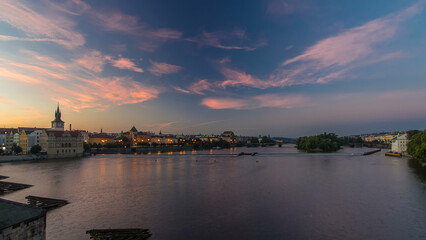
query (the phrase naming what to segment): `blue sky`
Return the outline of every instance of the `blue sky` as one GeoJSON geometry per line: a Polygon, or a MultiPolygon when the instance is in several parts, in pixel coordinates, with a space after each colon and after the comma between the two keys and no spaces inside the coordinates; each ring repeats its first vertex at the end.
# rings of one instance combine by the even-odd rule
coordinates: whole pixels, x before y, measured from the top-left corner
{"type": "Polygon", "coordinates": [[[140,130],[175,133],[218,133],[230,128],[240,135],[269,134],[273,136],[295,137],[325,132],[335,132],[342,135],[381,131],[424,129],[426,117],[425,51],[426,37],[425,1],[398,0],[366,1],[340,1],[280,0],[258,1],[84,1],[78,0],[56,1],[1,1],[0,9],[0,124],[6,127],[29,126],[49,127],[57,101],[61,105],[64,121],[80,129],[115,132],[130,129],[133,124],[140,130]]]}

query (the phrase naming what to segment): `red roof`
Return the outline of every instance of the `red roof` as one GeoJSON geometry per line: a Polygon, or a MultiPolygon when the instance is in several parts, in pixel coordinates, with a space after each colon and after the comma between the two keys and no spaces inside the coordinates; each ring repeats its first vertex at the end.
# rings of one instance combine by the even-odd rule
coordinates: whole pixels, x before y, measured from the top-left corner
{"type": "Polygon", "coordinates": [[[48,135],[52,134],[56,137],[62,137],[64,133],[68,133],[72,136],[70,137],[78,137],[78,136],[80,132],[78,131],[66,131],[50,130],[46,130],[46,132],[48,135]]]}

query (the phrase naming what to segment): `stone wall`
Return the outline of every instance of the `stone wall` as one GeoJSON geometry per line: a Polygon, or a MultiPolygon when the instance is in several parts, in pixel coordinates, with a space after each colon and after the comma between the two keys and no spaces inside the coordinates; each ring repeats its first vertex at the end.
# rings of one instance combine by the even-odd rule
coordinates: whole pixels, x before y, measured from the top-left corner
{"type": "Polygon", "coordinates": [[[46,217],[45,216],[29,221],[25,221],[8,228],[1,230],[0,231],[0,240],[19,239],[38,240],[42,240],[46,239],[46,217]]]}

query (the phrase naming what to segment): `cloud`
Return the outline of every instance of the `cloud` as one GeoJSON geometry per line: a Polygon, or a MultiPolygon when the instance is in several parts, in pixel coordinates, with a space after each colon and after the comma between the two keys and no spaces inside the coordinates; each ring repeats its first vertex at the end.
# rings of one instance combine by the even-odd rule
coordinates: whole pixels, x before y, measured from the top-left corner
{"type": "Polygon", "coordinates": [[[100,64],[95,64],[89,67],[80,65],[82,61],[60,62],[47,56],[43,56],[35,52],[27,51],[20,51],[23,55],[18,59],[15,60],[0,58],[0,77],[15,83],[20,83],[36,87],[41,91],[48,95],[52,100],[61,102],[61,104],[66,105],[76,111],[87,108],[94,108],[98,110],[103,110],[109,107],[118,105],[140,103],[157,97],[160,91],[157,88],[143,84],[129,77],[103,77],[99,76],[100,64]]]}
{"type": "Polygon", "coordinates": [[[163,130],[165,128],[169,127],[177,122],[168,122],[166,123],[162,123],[148,124],[144,124],[144,126],[150,128],[154,128],[158,130],[163,130]]]}
{"type": "Polygon", "coordinates": [[[250,51],[254,50],[259,47],[267,44],[262,41],[256,44],[252,43],[247,37],[245,31],[238,29],[231,32],[223,32],[219,31],[215,32],[209,32],[203,31],[200,35],[190,38],[184,39],[191,42],[197,43],[199,47],[208,46],[222,49],[231,50],[243,50],[250,51]]]}
{"type": "Polygon", "coordinates": [[[136,66],[137,65],[130,60],[131,59],[125,58],[120,58],[116,60],[111,60],[113,65],[114,66],[121,69],[126,69],[138,72],[143,72],[143,69],[136,66]]]}
{"type": "Polygon", "coordinates": [[[21,125],[33,123],[35,119],[45,118],[49,116],[47,115],[39,112],[38,110],[30,108],[16,108],[10,113],[2,114],[1,120],[0,124],[3,125],[7,126],[16,127],[17,125],[21,125]]]}
{"type": "Polygon", "coordinates": [[[150,61],[152,65],[148,70],[148,71],[157,76],[160,76],[166,74],[171,74],[176,73],[182,70],[182,68],[181,66],[173,65],[161,62],[150,61]]]}
{"type": "Polygon", "coordinates": [[[382,50],[381,45],[385,42],[394,38],[401,24],[408,19],[413,17],[423,10],[423,5],[419,3],[397,13],[373,20],[358,27],[352,28],[334,36],[322,40],[307,49],[301,54],[285,61],[271,74],[264,78],[258,78],[247,73],[224,66],[220,71],[227,78],[218,85],[225,87],[247,86],[255,88],[264,89],[271,87],[283,87],[296,85],[313,84],[324,84],[333,81],[346,78],[350,75],[351,70],[383,61],[399,58],[405,55],[398,51],[391,52],[382,50]]]}
{"type": "Polygon", "coordinates": [[[203,95],[204,95],[204,91],[209,91],[214,92],[213,84],[212,84],[205,79],[202,79],[197,82],[193,83],[189,86],[189,91],[196,94],[203,95]]]}
{"type": "Polygon", "coordinates": [[[0,103],[8,104],[12,104],[13,102],[13,101],[4,97],[0,96],[0,103]]]}
{"type": "Polygon", "coordinates": [[[249,109],[255,109],[268,107],[281,108],[291,108],[309,105],[309,99],[302,95],[286,95],[286,96],[271,94],[266,94],[245,98],[206,98],[202,100],[202,105],[206,106],[212,109],[234,109],[238,110],[249,109]]]}
{"type": "Polygon", "coordinates": [[[182,32],[176,30],[165,28],[161,28],[157,29],[153,28],[148,24],[144,22],[140,21],[138,17],[126,14],[119,11],[107,12],[96,11],[92,10],[90,14],[92,18],[103,30],[107,31],[111,31],[123,33],[134,37],[141,50],[150,52],[154,51],[162,45],[169,40],[177,40],[182,38],[182,32]]]}
{"type": "Polygon", "coordinates": [[[17,1],[3,0],[5,1],[0,1],[0,9],[2,9],[2,14],[0,14],[0,21],[4,22],[23,32],[26,37],[1,35],[0,40],[15,40],[26,41],[49,42],[53,42],[64,46],[70,48],[81,46],[85,44],[85,39],[83,35],[73,29],[73,22],[70,21],[64,18],[53,18],[46,14],[41,14],[33,10],[26,5],[17,1]]]}
{"type": "Polygon", "coordinates": [[[131,59],[120,57],[116,59],[115,59],[111,56],[102,54],[102,53],[96,50],[93,50],[79,58],[80,59],[75,60],[75,62],[85,68],[95,72],[98,73],[102,72],[105,64],[109,61],[115,68],[130,70],[138,72],[143,72],[143,69],[136,66],[136,65],[131,59]]]}
{"type": "Polygon", "coordinates": [[[98,73],[102,72],[106,61],[106,57],[100,52],[95,50],[92,50],[92,51],[87,54],[86,54],[81,58],[76,60],[76,64],[77,63],[82,66],[97,73],[98,73]]]}

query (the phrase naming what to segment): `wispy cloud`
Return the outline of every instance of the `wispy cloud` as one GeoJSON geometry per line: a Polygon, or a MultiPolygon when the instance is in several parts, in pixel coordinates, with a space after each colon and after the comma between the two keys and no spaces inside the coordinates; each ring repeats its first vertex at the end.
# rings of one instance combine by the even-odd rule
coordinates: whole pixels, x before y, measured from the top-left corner
{"type": "Polygon", "coordinates": [[[136,66],[136,64],[129,59],[127,58],[118,58],[120,59],[112,60],[111,59],[113,66],[114,66],[121,69],[126,69],[131,70],[137,72],[143,72],[143,69],[136,66]]]}
{"type": "Polygon", "coordinates": [[[68,106],[76,111],[86,108],[94,108],[99,110],[103,110],[112,106],[137,103],[146,101],[157,97],[159,90],[154,87],[143,84],[128,77],[102,77],[98,74],[101,68],[98,64],[88,68],[80,65],[79,61],[64,62],[60,62],[52,58],[29,51],[22,51],[23,55],[19,59],[15,60],[0,58],[0,76],[7,80],[19,83],[24,83],[38,88],[54,100],[68,106]]]}
{"type": "Polygon", "coordinates": [[[121,69],[131,70],[137,72],[143,72],[142,68],[136,66],[136,65],[131,59],[122,57],[114,58],[113,56],[107,55],[102,54],[101,51],[93,50],[86,54],[85,54],[80,58],[75,60],[75,62],[85,68],[93,71],[97,73],[102,72],[106,63],[109,62],[115,67],[121,69]]]}
{"type": "Polygon", "coordinates": [[[85,39],[83,35],[73,29],[73,23],[62,18],[55,19],[39,13],[33,10],[26,5],[17,1],[3,0],[5,1],[0,1],[0,8],[2,12],[0,15],[0,21],[4,22],[23,32],[25,37],[17,36],[1,35],[0,40],[15,40],[26,41],[49,42],[53,42],[69,48],[85,45],[85,39]]]}
{"type": "Polygon", "coordinates": [[[209,32],[203,31],[200,35],[190,38],[184,39],[191,42],[197,43],[199,47],[206,46],[229,50],[243,50],[250,51],[254,50],[258,47],[266,45],[266,42],[260,41],[257,43],[253,43],[246,35],[245,30],[237,29],[231,32],[224,32],[220,31],[214,32],[209,32]]]}
{"type": "Polygon", "coordinates": [[[174,40],[181,39],[182,35],[182,32],[176,30],[165,28],[161,28],[157,29],[153,28],[148,24],[142,21],[136,16],[129,15],[118,11],[106,12],[108,11],[95,11],[93,10],[89,13],[94,20],[100,27],[106,31],[110,31],[122,33],[135,37],[135,40],[139,46],[140,50],[151,52],[155,50],[163,44],[169,40],[174,40]]]}
{"type": "Polygon", "coordinates": [[[160,76],[166,74],[171,74],[176,73],[182,70],[182,67],[180,66],[170,64],[162,62],[160,62],[150,61],[152,65],[148,70],[148,71],[157,76],[160,76]]]}
{"type": "Polygon", "coordinates": [[[0,96],[0,103],[8,104],[12,104],[13,102],[13,101],[7,98],[0,96]]]}
{"type": "Polygon", "coordinates": [[[251,109],[263,108],[267,107],[282,108],[292,108],[297,107],[306,106],[310,104],[308,98],[302,95],[285,95],[265,94],[252,97],[236,98],[206,98],[202,100],[202,104],[212,109],[234,109],[238,110],[251,109]]]}
{"type": "Polygon", "coordinates": [[[81,58],[76,60],[76,64],[77,63],[82,66],[97,73],[98,73],[102,72],[106,61],[106,57],[99,51],[95,50],[92,50],[92,51],[86,54],[81,58]]]}
{"type": "Polygon", "coordinates": [[[34,123],[34,120],[38,119],[42,119],[48,117],[48,115],[39,112],[38,110],[30,108],[14,108],[14,110],[9,113],[3,114],[1,114],[0,121],[0,125],[5,126],[15,127],[18,125],[22,125],[20,126],[27,124],[34,123]]]}
{"type": "Polygon", "coordinates": [[[314,84],[322,84],[341,79],[347,77],[353,69],[372,64],[397,58],[404,56],[404,54],[398,51],[394,52],[389,52],[382,50],[379,45],[394,38],[398,30],[403,22],[413,17],[423,10],[422,2],[397,13],[373,20],[361,26],[349,29],[335,36],[324,39],[318,42],[299,55],[285,61],[271,74],[265,78],[258,78],[247,73],[226,67],[222,67],[221,72],[227,78],[219,84],[223,87],[249,86],[255,88],[263,89],[271,87],[283,87],[295,85],[314,84]]]}
{"type": "Polygon", "coordinates": [[[177,122],[175,122],[174,120],[174,122],[160,123],[148,124],[144,124],[145,127],[151,128],[155,128],[157,130],[162,130],[169,127],[177,122]]]}

